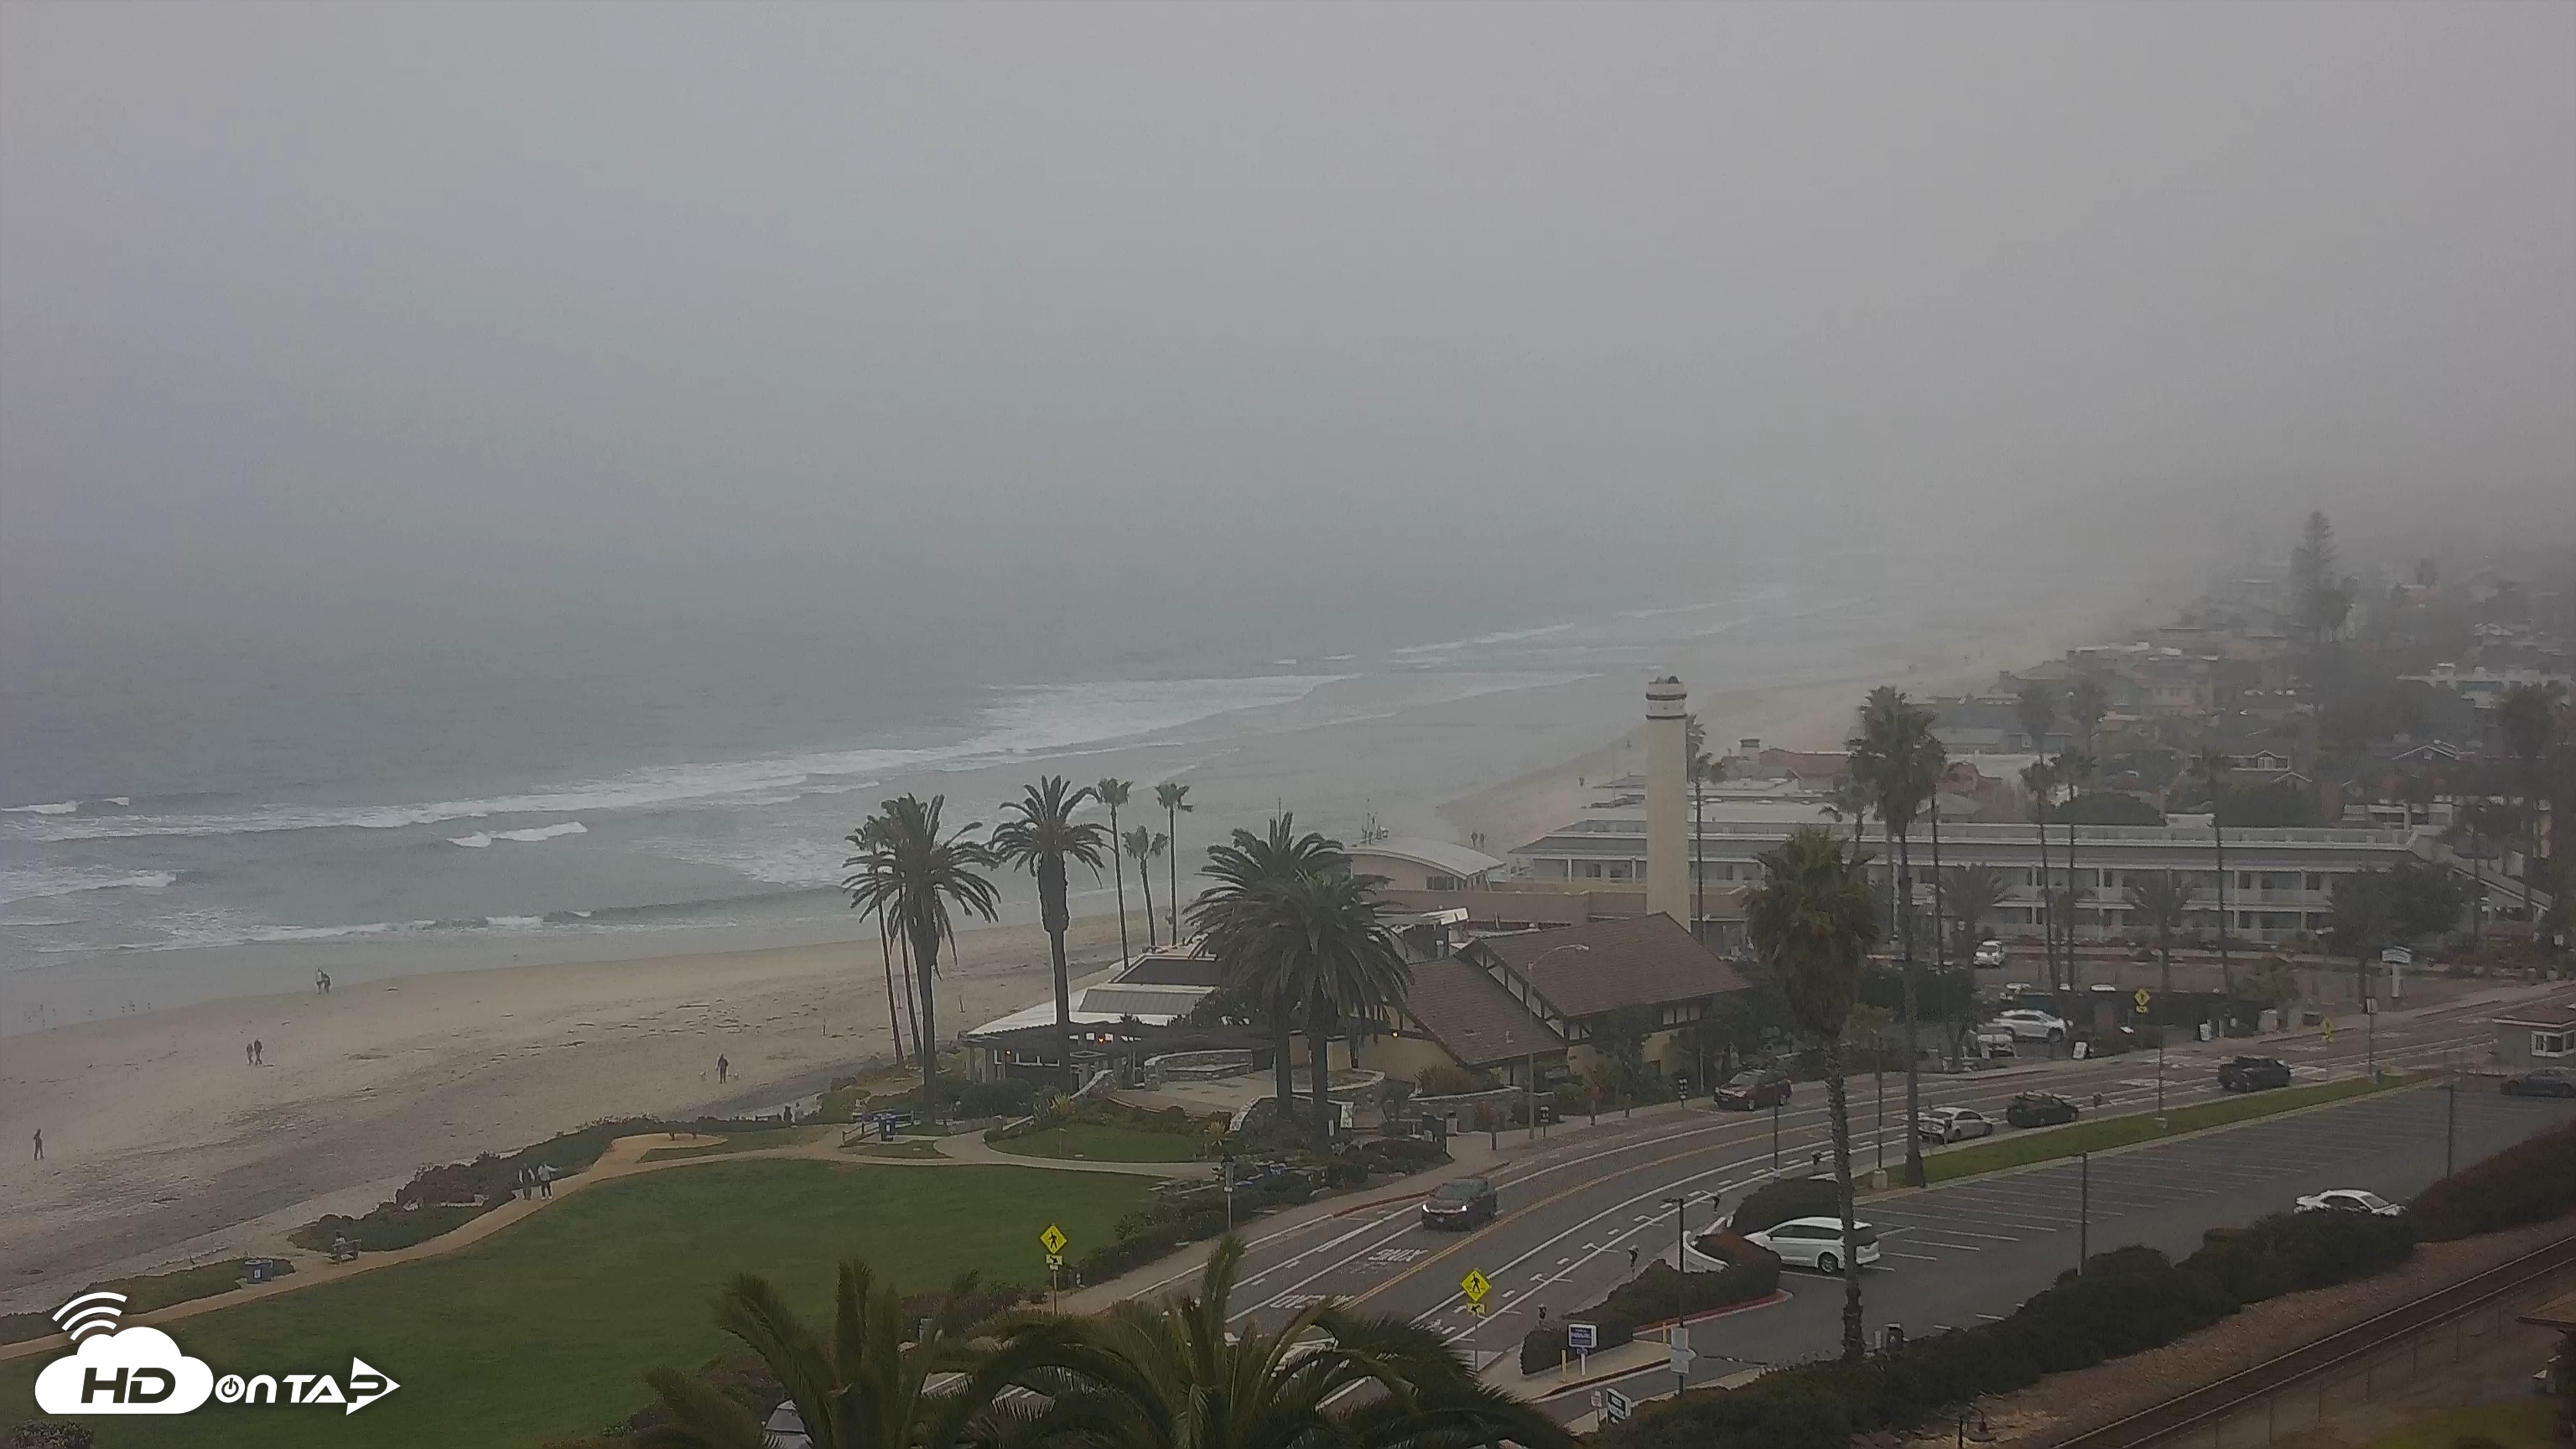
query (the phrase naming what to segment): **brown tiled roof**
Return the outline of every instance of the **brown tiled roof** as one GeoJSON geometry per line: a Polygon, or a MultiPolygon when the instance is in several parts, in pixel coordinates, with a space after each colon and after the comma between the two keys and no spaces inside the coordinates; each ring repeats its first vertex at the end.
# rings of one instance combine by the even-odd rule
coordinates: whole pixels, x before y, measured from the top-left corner
{"type": "Polygon", "coordinates": [[[1580,1018],[1625,1007],[1683,1002],[1745,989],[1748,983],[1725,961],[1696,940],[1668,915],[1653,913],[1638,917],[1600,921],[1571,927],[1482,938],[1472,948],[1492,952],[1516,973],[1527,976],[1545,999],[1568,1016],[1580,1018]],[[1581,951],[1563,949],[1572,945],[1585,946],[1581,951]]]}
{"type": "Polygon", "coordinates": [[[1412,984],[1405,1003],[1406,1014],[1463,1065],[1475,1066],[1507,1060],[1530,1052],[1557,1052],[1565,1046],[1563,1039],[1543,1022],[1532,1016],[1483,970],[1455,957],[1445,957],[1412,967],[1412,984]]]}

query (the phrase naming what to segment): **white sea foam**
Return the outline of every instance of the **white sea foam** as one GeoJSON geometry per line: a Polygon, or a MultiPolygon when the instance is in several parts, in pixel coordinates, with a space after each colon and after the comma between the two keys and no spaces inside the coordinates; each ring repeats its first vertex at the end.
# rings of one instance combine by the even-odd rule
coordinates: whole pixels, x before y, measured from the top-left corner
{"type": "Polygon", "coordinates": [[[0,870],[0,904],[104,890],[159,890],[177,882],[175,873],[160,871],[123,871],[110,869],[37,867],[0,870]]]}
{"type": "Polygon", "coordinates": [[[486,917],[486,926],[497,929],[531,929],[543,926],[545,917],[534,915],[502,915],[486,917]]]}
{"type": "Polygon", "coordinates": [[[0,813],[10,813],[52,816],[76,814],[82,804],[78,799],[62,802],[5,807],[0,807],[0,813]]]}
{"type": "MultiPolygon", "coordinates": [[[[1069,752],[1159,733],[1213,717],[1285,703],[1346,675],[1282,675],[1241,678],[1095,682],[998,691],[969,734],[949,745],[911,749],[867,748],[660,767],[524,794],[400,805],[353,806],[271,805],[233,813],[77,817],[74,807],[16,807],[18,812],[54,817],[10,824],[0,838],[44,843],[146,837],[191,837],[326,828],[395,829],[513,815],[567,815],[742,803],[749,797],[837,792],[869,787],[890,774],[950,769],[1069,752]]],[[[526,838],[517,832],[494,832],[493,838],[526,838]]],[[[477,835],[447,838],[463,845],[477,835]]]]}
{"type": "Polygon", "coordinates": [[[450,843],[462,847],[474,849],[488,848],[491,844],[493,837],[487,833],[477,832],[463,837],[449,837],[450,843]]]}
{"type": "Polygon", "coordinates": [[[524,842],[536,842],[560,837],[588,833],[586,828],[580,821],[567,821],[548,826],[493,833],[491,839],[524,842]]]}
{"type": "Polygon", "coordinates": [[[130,796],[115,796],[113,797],[105,797],[105,803],[111,804],[121,808],[127,808],[131,806],[132,800],[130,796]]]}

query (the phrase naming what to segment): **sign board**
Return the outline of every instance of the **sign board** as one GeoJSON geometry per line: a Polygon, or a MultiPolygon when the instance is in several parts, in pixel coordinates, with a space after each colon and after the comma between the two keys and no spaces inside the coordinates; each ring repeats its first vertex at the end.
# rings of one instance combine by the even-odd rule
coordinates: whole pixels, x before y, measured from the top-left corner
{"type": "Polygon", "coordinates": [[[2136,1010],[2142,1013],[2146,1012],[2151,1006],[2151,995],[2145,988],[2140,988],[2134,994],[2133,999],[2136,1010]]]}
{"type": "Polygon", "coordinates": [[[1478,1270],[1471,1269],[1460,1282],[1461,1289],[1470,1304],[1480,1304],[1491,1290],[1490,1280],[1478,1270]]]}
{"type": "Polygon", "coordinates": [[[2088,1059],[2090,1052],[2090,1042],[2079,1040],[2073,1044],[2072,1053],[2073,1059],[2078,1060],[2088,1059]]]}
{"type": "Polygon", "coordinates": [[[1630,1418],[1633,1412],[1633,1403],[1627,1396],[1615,1389],[1606,1388],[1602,1391],[1601,1410],[1601,1420],[1606,1423],[1624,1422],[1630,1418]]]}
{"type": "Polygon", "coordinates": [[[1064,1258],[1059,1254],[1046,1254],[1045,1260],[1046,1266],[1051,1270],[1061,1269],[1064,1265],[1064,1258]]]}
{"type": "Polygon", "coordinates": [[[1685,1343],[1675,1343],[1671,1349],[1670,1364],[1672,1372],[1686,1379],[1691,1370],[1695,1355],[1685,1343]]]}
{"type": "Polygon", "coordinates": [[[2404,966],[2413,964],[2412,952],[2408,948],[2393,946],[2384,949],[2380,955],[2380,962],[2391,965],[2404,966]]]}
{"type": "Polygon", "coordinates": [[[1565,1326],[1567,1344],[1570,1349],[1586,1353],[1596,1348],[1598,1340],[1597,1325],[1588,1322],[1568,1321],[1565,1326]]]}
{"type": "Polygon", "coordinates": [[[1069,1241],[1058,1226],[1051,1224],[1039,1236],[1039,1240],[1046,1253],[1050,1255],[1060,1255],[1069,1241]]]}

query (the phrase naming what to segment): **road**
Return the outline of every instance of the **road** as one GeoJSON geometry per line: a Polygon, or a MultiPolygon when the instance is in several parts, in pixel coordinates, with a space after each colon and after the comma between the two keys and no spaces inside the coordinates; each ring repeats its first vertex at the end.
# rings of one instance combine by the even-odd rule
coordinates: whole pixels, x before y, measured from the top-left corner
{"type": "MultiPolygon", "coordinates": [[[[1425,1231],[1411,1202],[1252,1235],[1235,1298],[1238,1320],[1292,1309],[1325,1295],[1434,1326],[1482,1359],[1513,1349],[1542,1306],[1561,1319],[1629,1277],[1632,1246],[1642,1261],[1672,1254],[1676,1219],[1667,1199],[1686,1194],[1694,1229],[1773,1175],[1773,1114],[1717,1114],[1704,1103],[1574,1131],[1495,1171],[1505,1212],[1494,1224],[1469,1235],[1425,1231]],[[1471,1267],[1494,1281],[1486,1318],[1469,1314],[1458,1282],[1471,1267]]],[[[2442,1148],[2408,1112],[2440,1111],[2442,1093],[2413,1092],[2125,1154],[2095,1164],[2097,1250],[2132,1240],[2193,1247],[2202,1227],[2249,1220],[2319,1186],[2360,1185],[2399,1196],[2440,1174],[2442,1148]],[[2244,1158],[2237,1167],[2195,1167],[2194,1152],[2244,1158]],[[2228,1139],[2274,1144],[2245,1156],[2221,1145],[2228,1139]]],[[[1874,1200],[1865,1215],[1889,1229],[1889,1262],[1871,1277],[1870,1323],[1898,1322],[1917,1332],[2007,1311],[2075,1260],[2074,1232],[2057,1221],[2071,1164],[1874,1200]],[[1959,1224],[1947,1237],[1930,1231],[1936,1218],[1959,1224]]],[[[2177,1047],[2169,1053],[2163,1096],[2170,1106],[2215,1098],[2216,1063],[2247,1048],[2290,1060],[2301,1085],[2361,1075],[2366,1055],[2384,1067],[2429,1068],[2486,1055],[2490,1006],[2429,1013],[2366,1038],[2362,1032],[2177,1047]]],[[[1838,1297],[1826,1279],[1791,1274],[1789,1303],[1702,1326],[1694,1339],[1709,1375],[1832,1351],[1838,1329],[1838,1297]]],[[[1997,1114],[2014,1093],[2039,1088],[2105,1104],[2087,1115],[2152,1110],[2158,1093],[2152,1053],[2092,1062],[2061,1061],[2006,1077],[1925,1078],[1925,1105],[1964,1105],[1997,1114]]],[[[2491,1087],[2462,1094],[2460,1157],[2465,1162],[2558,1118],[2550,1104],[2490,1102],[2491,1087]]],[[[1826,1145],[1822,1089],[1807,1084],[1778,1119],[1781,1166],[1802,1173],[1826,1145]]],[[[1873,1082],[1851,1082],[1860,1169],[1875,1165],[1873,1082]]],[[[1901,1083],[1888,1082],[1888,1166],[1901,1167],[1901,1083]]]]}

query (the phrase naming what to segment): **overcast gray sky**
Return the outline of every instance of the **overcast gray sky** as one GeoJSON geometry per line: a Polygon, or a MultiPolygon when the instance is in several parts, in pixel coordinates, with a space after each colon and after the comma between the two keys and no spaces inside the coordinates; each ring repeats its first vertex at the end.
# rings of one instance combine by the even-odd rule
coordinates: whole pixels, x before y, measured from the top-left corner
{"type": "Polygon", "coordinates": [[[2312,503],[2576,497],[2576,5],[1583,6],[8,5],[0,13],[0,566],[15,606],[415,608],[449,595],[543,596],[538,580],[763,582],[942,563],[1039,579],[1161,559],[1185,583],[1328,589],[1433,548],[1462,563],[1596,566],[1774,528],[1889,538],[2001,528],[2028,510],[2133,521],[2228,498],[2266,528],[2312,503]]]}

